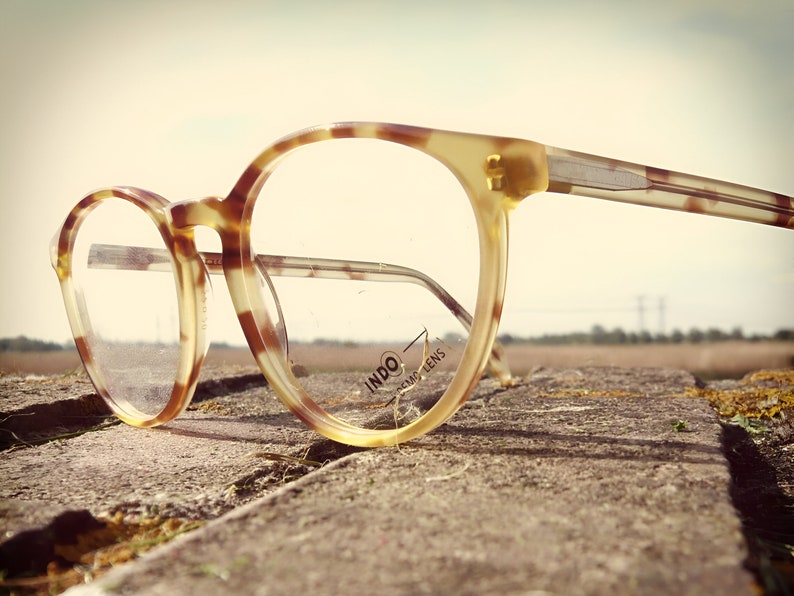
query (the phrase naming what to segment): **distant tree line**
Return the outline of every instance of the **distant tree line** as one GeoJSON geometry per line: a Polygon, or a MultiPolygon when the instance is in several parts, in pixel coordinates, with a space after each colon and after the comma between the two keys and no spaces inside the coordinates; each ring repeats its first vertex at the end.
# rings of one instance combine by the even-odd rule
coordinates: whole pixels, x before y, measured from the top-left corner
{"type": "MultiPolygon", "coordinates": [[[[753,334],[747,337],[739,327],[728,332],[715,328],[703,330],[694,327],[685,333],[679,330],[675,330],[669,334],[652,334],[648,332],[627,332],[619,328],[608,330],[600,325],[594,325],[589,332],[575,332],[559,334],[547,334],[537,337],[522,337],[507,333],[499,335],[499,339],[502,344],[526,343],[544,345],[586,344],[599,345],[624,345],[658,343],[709,343],[733,340],[756,341],[772,340],[781,341],[794,341],[794,329],[781,329],[770,335],[753,334]]],[[[0,352],[22,352],[71,350],[75,348],[71,339],[63,344],[19,336],[14,338],[0,338],[0,352]]],[[[347,341],[315,340],[314,345],[333,347],[338,346],[350,347],[355,346],[356,342],[347,341]]],[[[464,339],[461,335],[454,333],[444,337],[450,343],[464,339]]],[[[229,344],[213,342],[213,347],[235,347],[229,344]]]]}
{"type": "Polygon", "coordinates": [[[734,340],[759,341],[767,340],[788,341],[794,341],[794,329],[781,329],[770,335],[764,335],[754,334],[746,337],[741,328],[735,328],[729,332],[715,328],[709,328],[705,330],[693,328],[686,332],[675,330],[668,334],[653,334],[647,331],[637,332],[627,332],[620,328],[609,330],[600,325],[594,325],[589,332],[575,332],[559,334],[545,334],[539,337],[520,337],[510,334],[501,334],[498,339],[505,345],[512,343],[529,343],[543,345],[583,344],[604,345],[622,345],[660,343],[707,343],[734,340]]]}
{"type": "Polygon", "coordinates": [[[28,338],[25,336],[20,336],[13,338],[0,338],[0,352],[14,351],[19,352],[42,351],[57,351],[65,349],[70,349],[74,347],[71,341],[66,345],[28,338]]]}

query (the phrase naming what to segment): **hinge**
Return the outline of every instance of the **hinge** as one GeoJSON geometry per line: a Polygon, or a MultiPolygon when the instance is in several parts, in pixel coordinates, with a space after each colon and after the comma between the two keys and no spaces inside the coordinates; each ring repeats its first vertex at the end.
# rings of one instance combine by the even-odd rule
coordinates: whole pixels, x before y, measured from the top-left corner
{"type": "Polygon", "coordinates": [[[486,157],[486,171],[488,188],[492,191],[504,191],[507,187],[507,177],[501,154],[494,154],[486,157]]]}

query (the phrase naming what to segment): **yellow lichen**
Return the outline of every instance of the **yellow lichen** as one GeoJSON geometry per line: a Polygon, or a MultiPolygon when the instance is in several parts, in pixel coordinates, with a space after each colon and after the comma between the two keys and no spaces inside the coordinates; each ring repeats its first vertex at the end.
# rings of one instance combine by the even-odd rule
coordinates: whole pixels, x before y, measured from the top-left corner
{"type": "Polygon", "coordinates": [[[226,416],[234,414],[233,410],[214,400],[211,400],[192,405],[187,408],[190,411],[198,411],[207,414],[215,414],[221,416],[226,416]]]}
{"type": "Polygon", "coordinates": [[[690,387],[685,390],[686,397],[706,398],[717,411],[720,416],[730,417],[740,414],[746,417],[758,418],[765,417],[772,417],[780,413],[783,409],[794,407],[794,370],[787,369],[783,370],[765,370],[756,372],[742,379],[737,387],[729,389],[721,389],[690,387]]]}
{"type": "Polygon", "coordinates": [[[173,518],[164,519],[159,517],[125,518],[120,512],[109,518],[98,518],[104,526],[78,534],[73,544],[54,544],[54,553],[68,565],[53,561],[48,565],[46,575],[21,578],[5,578],[0,581],[0,587],[26,594],[57,594],[73,586],[93,580],[115,566],[133,559],[157,545],[169,541],[179,535],[203,525],[203,523],[173,518]]]}
{"type": "Polygon", "coordinates": [[[747,376],[744,380],[746,382],[771,381],[778,382],[784,385],[789,385],[794,386],[794,369],[783,369],[781,370],[760,370],[747,376]]]}

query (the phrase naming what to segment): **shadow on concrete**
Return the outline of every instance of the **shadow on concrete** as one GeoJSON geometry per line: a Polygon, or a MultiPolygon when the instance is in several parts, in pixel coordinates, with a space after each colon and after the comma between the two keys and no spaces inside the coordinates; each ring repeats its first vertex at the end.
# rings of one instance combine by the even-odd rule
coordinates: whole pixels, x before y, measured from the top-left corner
{"type": "Polygon", "coordinates": [[[725,454],[729,463],[732,481],[730,491],[732,501],[739,514],[749,553],[746,565],[756,576],[768,595],[783,596],[794,594],[794,571],[791,548],[794,543],[794,500],[781,490],[778,475],[745,429],[735,425],[723,424],[723,445],[725,454]]]}

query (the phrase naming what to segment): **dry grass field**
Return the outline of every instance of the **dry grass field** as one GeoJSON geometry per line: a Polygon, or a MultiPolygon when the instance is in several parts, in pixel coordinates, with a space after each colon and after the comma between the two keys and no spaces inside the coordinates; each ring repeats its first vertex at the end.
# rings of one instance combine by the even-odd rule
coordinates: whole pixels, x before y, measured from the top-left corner
{"type": "Polygon", "coordinates": [[[705,379],[726,378],[738,378],[751,371],[770,368],[786,368],[794,366],[794,342],[762,341],[758,342],[740,341],[726,341],[713,343],[687,344],[657,344],[610,346],[574,345],[549,347],[525,344],[509,346],[506,349],[514,374],[524,374],[534,366],[560,367],[591,366],[659,367],[688,370],[705,379]]]}
{"type": "MultiPolygon", "coordinates": [[[[772,368],[794,367],[794,342],[770,341],[726,341],[727,342],[691,344],[654,344],[613,346],[597,345],[571,345],[545,346],[529,344],[513,344],[506,347],[507,358],[514,375],[523,375],[536,367],[615,366],[644,367],[663,367],[689,370],[705,379],[724,378],[738,378],[751,371],[772,368]]],[[[325,346],[301,346],[299,351],[295,350],[296,361],[311,371],[355,370],[370,371],[374,362],[378,362],[382,348],[374,346],[333,347],[325,346]]],[[[0,374],[62,374],[83,370],[75,351],[56,352],[0,352],[0,374]]],[[[207,358],[206,366],[255,366],[248,349],[212,347],[207,358]]]]}

